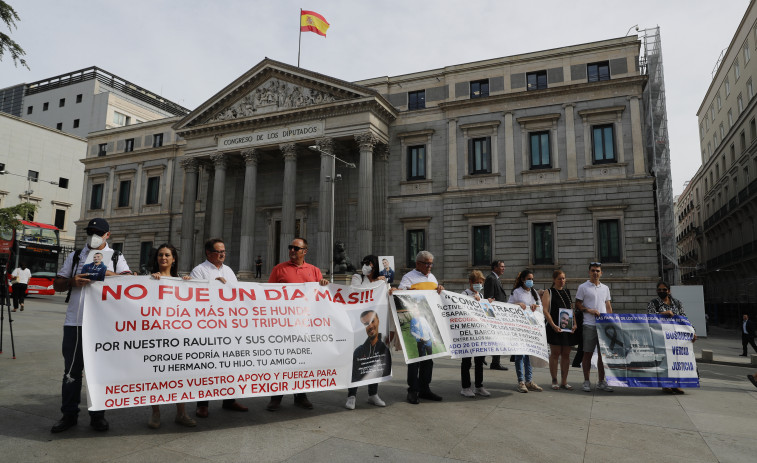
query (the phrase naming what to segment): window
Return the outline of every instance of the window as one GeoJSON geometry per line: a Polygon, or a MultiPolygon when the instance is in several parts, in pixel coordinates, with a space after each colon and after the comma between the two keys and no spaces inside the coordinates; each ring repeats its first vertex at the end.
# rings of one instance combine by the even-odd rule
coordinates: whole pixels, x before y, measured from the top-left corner
{"type": "Polygon", "coordinates": [[[130,194],[131,180],[121,180],[119,186],[118,207],[128,207],[130,202],[130,194]]]}
{"type": "Polygon", "coordinates": [[[107,143],[102,143],[97,146],[99,146],[98,151],[98,157],[101,157],[106,155],[107,151],[107,143]]]}
{"type": "Polygon", "coordinates": [[[744,109],[743,105],[743,101],[742,96],[740,93],[737,98],[737,102],[739,115],[743,112],[744,109]]]}
{"type": "Polygon", "coordinates": [[[67,178],[60,177],[58,182],[58,186],[61,188],[68,189],[69,183],[69,179],[67,178]]]}
{"type": "Polygon", "coordinates": [[[729,80],[726,76],[725,81],[725,87],[726,99],[730,94],[730,85],[729,80]]]}
{"type": "Polygon", "coordinates": [[[418,91],[414,91],[408,92],[408,110],[412,110],[423,109],[425,108],[425,90],[418,91]]]}
{"type": "Polygon", "coordinates": [[[63,209],[56,209],[55,214],[54,224],[57,229],[64,230],[65,228],[65,223],[66,211],[63,209]]]}
{"type": "Polygon", "coordinates": [[[132,152],[134,148],[134,138],[125,140],[125,152],[132,152]]]}
{"type": "Polygon", "coordinates": [[[160,133],[159,134],[155,134],[153,137],[153,147],[155,148],[164,146],[163,145],[163,135],[164,134],[160,133]]]}
{"type": "Polygon", "coordinates": [[[27,109],[27,115],[31,115],[33,112],[33,106],[28,106],[27,109]]]}
{"type": "Polygon", "coordinates": [[[470,97],[471,99],[489,96],[489,82],[487,78],[483,80],[475,81],[470,82],[470,97]]]}
{"type": "Polygon", "coordinates": [[[722,140],[725,136],[725,133],[723,124],[721,123],[719,127],[720,132],[720,136],[722,140]]]}
{"type": "Polygon", "coordinates": [[[750,119],[750,139],[753,140],[757,137],[757,126],[755,122],[755,118],[750,119]]]}
{"type": "Polygon", "coordinates": [[[607,163],[616,162],[614,148],[614,138],[613,125],[610,124],[606,125],[594,126],[592,130],[593,156],[594,164],[607,163]]]}
{"type": "Polygon", "coordinates": [[[140,264],[139,266],[140,270],[139,274],[147,274],[150,269],[149,268],[151,260],[151,256],[153,249],[153,243],[150,241],[145,241],[140,243],[140,264]]]}
{"type": "Polygon", "coordinates": [[[123,253],[123,243],[112,243],[110,245],[113,250],[119,252],[119,253],[123,253]]]}
{"type": "Polygon", "coordinates": [[[550,146],[550,139],[548,130],[543,132],[535,132],[530,134],[531,165],[531,169],[551,168],[550,146]]]}
{"type": "Polygon", "coordinates": [[[731,163],[735,162],[735,148],[734,144],[731,144],[730,147],[730,153],[731,163]]]}
{"type": "Polygon", "coordinates": [[[4,174],[5,169],[5,165],[4,163],[0,163],[0,172],[3,172],[4,174]]]}
{"type": "Polygon", "coordinates": [[[533,90],[544,89],[548,88],[547,81],[547,74],[545,70],[526,74],[527,84],[527,91],[533,90]]]}
{"type": "Polygon", "coordinates": [[[554,263],[553,242],[553,223],[533,223],[533,263],[539,265],[549,265],[554,263]]]}
{"type": "Polygon", "coordinates": [[[49,108],[49,102],[45,102],[44,104],[43,102],[43,111],[47,111],[49,108]]]}
{"type": "Polygon", "coordinates": [[[592,63],[588,64],[587,67],[588,82],[606,81],[611,79],[610,78],[609,61],[602,61],[604,62],[592,63]]]}
{"type": "Polygon", "coordinates": [[[28,180],[30,180],[32,182],[38,182],[38,179],[39,175],[38,171],[28,170],[28,176],[27,174],[28,180]]]}
{"type": "Polygon", "coordinates": [[[722,108],[722,101],[720,95],[718,94],[716,99],[717,101],[717,108],[719,112],[722,108]]]}
{"type": "Polygon", "coordinates": [[[599,257],[601,262],[614,263],[621,262],[620,246],[619,221],[617,220],[598,220],[599,236],[599,257]]]}
{"type": "Polygon", "coordinates": [[[741,152],[745,151],[746,147],[746,141],[745,132],[742,130],[740,133],[740,150],[741,152]]]}
{"type": "Polygon", "coordinates": [[[150,177],[149,176],[147,184],[147,191],[145,204],[158,204],[159,200],[160,176],[150,177]]]}
{"type": "Polygon", "coordinates": [[[748,99],[749,100],[751,100],[753,98],[754,94],[752,81],[750,78],[747,83],[748,99]]]}
{"type": "Polygon", "coordinates": [[[83,96],[82,94],[78,94],[76,97],[76,102],[77,104],[82,102],[83,98],[83,96]]]}
{"type": "Polygon", "coordinates": [[[90,201],[90,210],[97,210],[102,209],[103,197],[104,184],[101,183],[97,184],[93,184],[92,189],[90,201]]]}
{"type": "Polygon", "coordinates": [[[80,120],[79,119],[75,119],[73,123],[73,128],[78,128],[80,124],[80,120]]]}
{"type": "Polygon", "coordinates": [[[714,107],[712,104],[710,107],[710,117],[712,122],[714,123],[715,121],[715,114],[714,107]]]}
{"type": "Polygon", "coordinates": [[[734,60],[734,65],[733,63],[735,81],[739,81],[738,80],[740,77],[740,68],[738,60],[734,60]]]}
{"type": "Polygon", "coordinates": [[[421,180],[426,178],[426,174],[425,170],[426,166],[426,160],[425,145],[409,146],[408,149],[408,159],[407,180],[421,180]]]}
{"type": "Polygon", "coordinates": [[[491,232],[491,225],[486,225],[484,226],[476,226],[472,227],[473,243],[473,249],[472,264],[475,266],[482,266],[489,265],[492,261],[491,232]]]}
{"type": "Polygon", "coordinates": [[[60,98],[62,99],[58,100],[58,107],[61,108],[65,106],[66,106],[66,99],[64,98],[60,98]]]}
{"type": "Polygon", "coordinates": [[[733,126],[733,117],[732,110],[729,109],[728,114],[729,131],[732,126],[733,126]]]}
{"type": "Polygon", "coordinates": [[[748,43],[748,39],[747,41],[745,41],[743,48],[743,55],[745,64],[749,62],[750,58],[750,52],[748,43]]]}
{"type": "Polygon", "coordinates": [[[425,249],[425,230],[407,230],[407,249],[406,260],[408,268],[415,268],[415,259],[418,252],[425,249]]]}
{"type": "Polygon", "coordinates": [[[491,137],[484,137],[482,138],[474,138],[469,140],[469,173],[472,175],[478,174],[491,173],[491,137]]]}
{"type": "Polygon", "coordinates": [[[700,139],[703,139],[704,137],[704,128],[703,124],[700,124],[699,129],[700,135],[700,139]]]}
{"type": "Polygon", "coordinates": [[[64,123],[60,122],[56,124],[56,129],[58,130],[62,130],[63,124],[64,123]]]}
{"type": "Polygon", "coordinates": [[[124,114],[114,111],[113,118],[113,123],[118,126],[125,126],[126,124],[127,116],[124,114]]]}

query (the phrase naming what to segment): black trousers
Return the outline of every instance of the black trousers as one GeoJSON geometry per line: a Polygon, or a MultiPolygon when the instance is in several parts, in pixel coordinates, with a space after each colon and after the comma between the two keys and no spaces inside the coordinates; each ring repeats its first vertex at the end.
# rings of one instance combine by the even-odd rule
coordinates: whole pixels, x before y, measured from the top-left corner
{"type": "Polygon", "coordinates": [[[747,355],[747,345],[751,345],[755,351],[756,353],[757,351],[757,345],[755,345],[755,338],[745,333],[742,333],[742,337],[743,355],[747,355]]]}
{"type": "MultiPolygon", "coordinates": [[[[477,356],[473,358],[474,365],[475,363],[474,373],[475,387],[483,387],[483,365],[485,358],[484,356],[477,356]]],[[[462,359],[461,368],[461,379],[463,388],[471,388],[470,370],[472,358],[468,357],[462,359]]]]}
{"type": "MultiPolygon", "coordinates": [[[[82,375],[84,366],[83,362],[82,345],[82,338],[81,327],[73,326],[64,326],[62,348],[62,352],[64,359],[64,373],[61,392],[62,396],[61,412],[65,415],[78,415],[79,411],[79,405],[81,401],[82,375]]],[[[90,416],[104,415],[104,411],[89,411],[90,416]]]]}
{"type": "MultiPolygon", "coordinates": [[[[425,360],[418,362],[408,364],[407,378],[408,390],[410,392],[423,393],[430,392],[430,383],[432,378],[433,364],[433,360],[425,360]]],[[[428,346],[425,342],[417,342],[419,357],[432,354],[432,346],[428,346]]]]}
{"type": "MultiPolygon", "coordinates": [[[[378,383],[368,384],[368,391],[369,395],[376,395],[378,390],[378,383]]],[[[353,388],[348,388],[348,397],[352,396],[356,396],[356,393],[358,388],[356,387],[351,387],[353,388]]]]}
{"type": "Polygon", "coordinates": [[[12,285],[13,305],[14,309],[18,309],[20,304],[24,304],[27,288],[27,284],[16,283],[12,285]]]}
{"type": "Polygon", "coordinates": [[[491,358],[491,363],[490,367],[493,367],[501,365],[501,356],[497,355],[492,355],[491,358]]]}

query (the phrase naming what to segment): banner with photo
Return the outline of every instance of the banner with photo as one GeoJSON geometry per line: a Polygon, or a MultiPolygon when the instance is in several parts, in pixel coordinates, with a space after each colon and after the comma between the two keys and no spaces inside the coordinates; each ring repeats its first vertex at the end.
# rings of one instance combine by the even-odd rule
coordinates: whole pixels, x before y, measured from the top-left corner
{"type": "Polygon", "coordinates": [[[443,290],[440,295],[435,291],[408,290],[393,292],[392,305],[399,336],[407,364],[439,357],[459,358],[490,355],[533,355],[548,361],[549,354],[542,311],[522,310],[519,305],[495,302],[490,303],[485,299],[478,301],[471,297],[443,290]]]}
{"type": "Polygon", "coordinates": [[[178,402],[286,394],[344,388],[391,380],[391,357],[388,345],[389,314],[386,283],[379,283],[373,287],[320,286],[316,283],[286,284],[239,283],[234,285],[168,278],[125,276],[107,278],[86,287],[83,308],[83,350],[90,410],[97,410],[178,402]]]}
{"type": "Polygon", "coordinates": [[[669,317],[657,314],[604,314],[597,318],[597,330],[602,358],[605,369],[607,382],[612,386],[639,387],[699,387],[699,383],[695,355],[692,342],[695,331],[686,317],[680,316],[669,317]]]}

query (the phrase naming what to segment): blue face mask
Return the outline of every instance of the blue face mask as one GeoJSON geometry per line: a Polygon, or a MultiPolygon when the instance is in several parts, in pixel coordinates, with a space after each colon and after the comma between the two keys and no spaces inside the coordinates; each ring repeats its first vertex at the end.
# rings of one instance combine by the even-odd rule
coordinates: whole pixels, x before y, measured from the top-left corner
{"type": "Polygon", "coordinates": [[[530,289],[531,288],[532,288],[534,283],[533,280],[526,280],[525,282],[525,286],[530,289]]]}
{"type": "Polygon", "coordinates": [[[483,288],[483,285],[479,283],[475,283],[477,284],[473,284],[472,287],[474,291],[481,292],[483,288]]]}

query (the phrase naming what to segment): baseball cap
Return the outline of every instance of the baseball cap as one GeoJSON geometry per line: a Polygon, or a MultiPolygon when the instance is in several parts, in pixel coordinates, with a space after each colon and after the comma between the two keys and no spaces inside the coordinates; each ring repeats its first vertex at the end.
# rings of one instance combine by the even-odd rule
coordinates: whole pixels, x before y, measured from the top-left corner
{"type": "Polygon", "coordinates": [[[96,218],[89,221],[88,225],[85,230],[89,233],[90,231],[95,232],[99,235],[102,235],[108,232],[110,228],[108,222],[104,219],[100,218],[96,218]]]}

